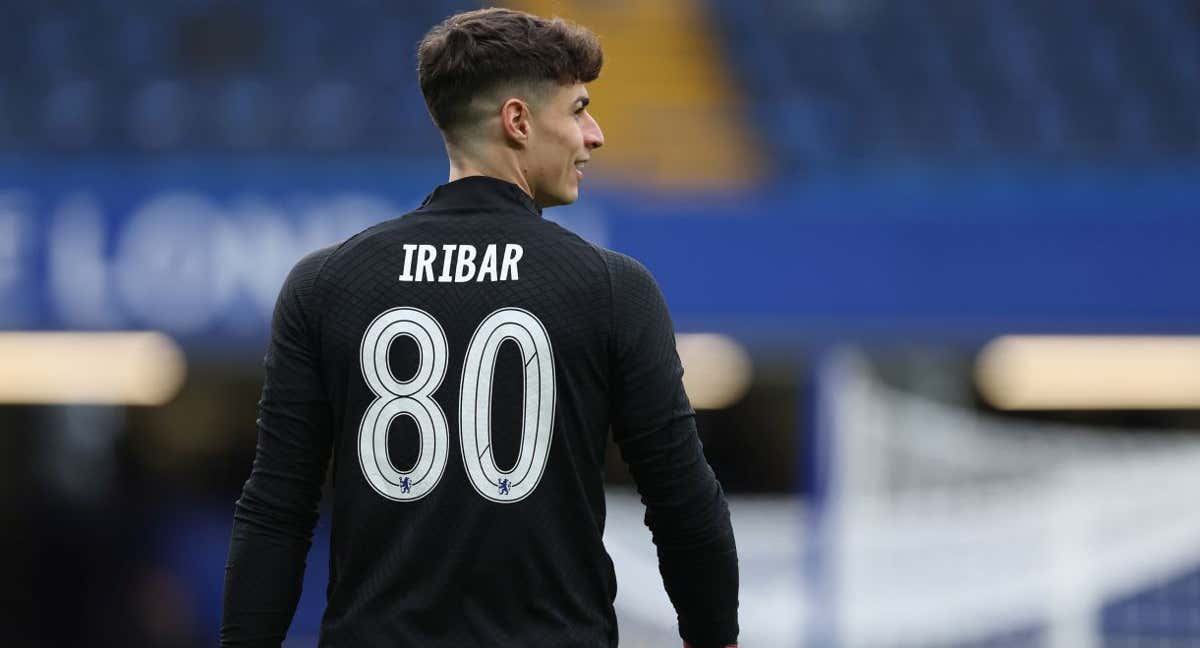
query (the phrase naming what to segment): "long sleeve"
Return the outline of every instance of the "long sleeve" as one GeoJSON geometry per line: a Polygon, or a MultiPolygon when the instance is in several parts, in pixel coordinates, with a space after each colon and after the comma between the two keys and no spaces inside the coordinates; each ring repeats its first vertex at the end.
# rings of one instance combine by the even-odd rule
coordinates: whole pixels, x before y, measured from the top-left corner
{"type": "Polygon", "coordinates": [[[311,310],[315,299],[314,284],[324,256],[320,252],[306,257],[293,269],[281,291],[273,317],[271,338],[265,360],[266,373],[257,423],[258,443],[252,471],[236,507],[226,572],[220,646],[280,646],[295,613],[331,448],[331,415],[318,367],[318,348],[311,310]]]}
{"type": "Polygon", "coordinates": [[[613,291],[613,433],[623,458],[629,466],[646,509],[645,523],[651,530],[666,591],[677,612],[681,637],[695,648],[732,645],[737,642],[738,566],[734,536],[724,492],[705,458],[694,420],[694,413],[682,384],[683,371],[676,349],[674,331],[663,296],[647,269],[624,255],[608,255],[613,291]]]}

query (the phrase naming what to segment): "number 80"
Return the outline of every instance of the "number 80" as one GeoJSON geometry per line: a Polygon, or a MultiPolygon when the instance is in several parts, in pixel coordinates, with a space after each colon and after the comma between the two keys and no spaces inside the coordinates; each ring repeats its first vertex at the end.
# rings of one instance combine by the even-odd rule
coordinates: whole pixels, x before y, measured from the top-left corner
{"type": "MultiPolygon", "coordinates": [[[[502,308],[488,315],[475,331],[467,347],[459,393],[459,424],[460,446],[469,480],[480,496],[498,503],[514,503],[527,497],[538,485],[545,469],[552,437],[555,406],[555,382],[553,353],[547,332],[536,316],[520,308],[502,308]],[[524,403],[519,454],[515,466],[506,471],[499,468],[491,451],[491,410],[492,382],[499,348],[506,339],[518,343],[524,368],[524,403]]],[[[444,379],[447,366],[448,345],[443,328],[429,313],[413,307],[392,308],[377,316],[364,333],[360,351],[362,375],[376,397],[365,412],[359,427],[358,456],[363,475],[374,490],[384,497],[396,501],[415,501],[431,493],[444,474],[449,454],[449,435],[446,415],[432,396],[444,379]],[[392,464],[387,450],[390,425],[400,415],[410,416],[419,430],[419,455],[415,464],[409,471],[401,471],[392,464]],[[388,359],[390,346],[401,335],[415,340],[420,357],[414,377],[403,381],[394,377],[388,359]]]]}

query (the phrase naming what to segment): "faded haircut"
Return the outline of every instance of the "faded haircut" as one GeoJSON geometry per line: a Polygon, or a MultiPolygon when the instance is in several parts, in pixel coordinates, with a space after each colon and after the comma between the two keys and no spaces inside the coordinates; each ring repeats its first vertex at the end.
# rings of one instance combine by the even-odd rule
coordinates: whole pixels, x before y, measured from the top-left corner
{"type": "Polygon", "coordinates": [[[418,46],[418,76],[420,88],[433,121],[451,142],[475,126],[490,113],[486,100],[497,91],[511,92],[533,103],[555,84],[588,83],[598,78],[603,62],[602,51],[597,36],[586,28],[559,18],[547,19],[523,12],[500,8],[490,8],[454,14],[431,29],[418,46]]]}

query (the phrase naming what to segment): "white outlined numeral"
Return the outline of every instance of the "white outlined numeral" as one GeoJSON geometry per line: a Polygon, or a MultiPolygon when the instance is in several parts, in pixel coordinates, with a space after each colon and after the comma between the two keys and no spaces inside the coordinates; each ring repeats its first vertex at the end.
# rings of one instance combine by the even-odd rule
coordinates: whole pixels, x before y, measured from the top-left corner
{"type": "Polygon", "coordinates": [[[395,308],[382,313],[371,323],[363,337],[360,355],[363,376],[376,398],[367,409],[360,424],[358,451],[361,468],[369,484],[382,496],[397,501],[416,501],[431,492],[444,473],[449,454],[449,437],[446,415],[431,395],[440,386],[446,371],[448,348],[445,334],[439,323],[426,312],[412,308],[395,308]],[[393,420],[400,415],[410,416],[418,426],[420,440],[418,460],[410,471],[401,471],[395,468],[388,455],[388,431],[393,420]],[[388,360],[389,350],[393,342],[403,335],[416,341],[419,351],[419,361],[415,375],[407,381],[400,381],[392,374],[388,360]]]}
{"type": "Polygon", "coordinates": [[[480,324],[469,343],[462,376],[459,413],[461,447],[465,466],[472,485],[483,497],[496,502],[510,503],[522,500],[536,488],[544,472],[552,438],[555,401],[555,381],[553,355],[548,335],[539,320],[529,312],[514,307],[496,310],[480,324]],[[499,348],[505,340],[515,341],[520,348],[524,369],[524,397],[520,449],[516,463],[511,470],[501,470],[496,464],[491,445],[491,408],[492,384],[499,348]]]}
{"type": "MultiPolygon", "coordinates": [[[[468,345],[460,386],[459,419],[460,446],[469,481],[480,495],[496,503],[515,503],[532,494],[544,474],[552,442],[556,394],[554,358],[548,332],[536,316],[520,308],[502,308],[491,313],[477,328],[468,345]],[[491,422],[492,387],[498,353],[503,342],[511,340],[518,345],[523,363],[523,408],[520,449],[515,466],[502,471],[493,458],[491,422]]],[[[397,501],[415,501],[431,493],[445,473],[449,452],[447,417],[432,396],[445,378],[449,348],[443,328],[430,314],[416,308],[393,308],[376,317],[364,334],[360,350],[361,372],[375,397],[360,422],[358,445],[359,464],[368,483],[383,497],[397,501]],[[417,424],[420,441],[417,463],[407,472],[393,466],[388,453],[388,432],[394,419],[404,414],[417,424]],[[393,375],[388,359],[391,345],[402,335],[416,341],[420,355],[415,376],[403,382],[393,375]]]]}

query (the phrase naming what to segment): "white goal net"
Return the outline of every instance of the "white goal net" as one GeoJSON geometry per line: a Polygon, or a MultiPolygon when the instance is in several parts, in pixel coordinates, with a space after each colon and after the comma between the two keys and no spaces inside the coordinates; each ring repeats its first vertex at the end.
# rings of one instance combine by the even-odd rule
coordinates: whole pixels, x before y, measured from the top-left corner
{"type": "Polygon", "coordinates": [[[828,476],[812,541],[819,555],[808,644],[849,646],[1038,645],[1071,648],[1111,645],[1148,646],[1200,645],[1200,609],[1200,587],[1193,587],[1195,598],[1164,600],[1149,593],[1200,568],[1200,434],[1023,422],[938,403],[890,387],[877,378],[861,356],[845,351],[832,354],[822,371],[818,400],[828,476]],[[1141,595],[1146,603],[1121,613],[1147,616],[1106,624],[1106,606],[1141,595]]]}

